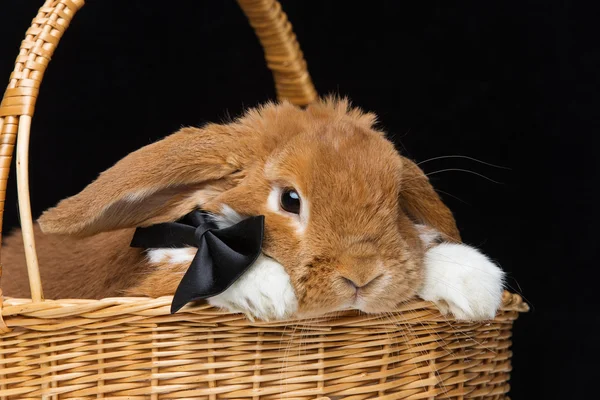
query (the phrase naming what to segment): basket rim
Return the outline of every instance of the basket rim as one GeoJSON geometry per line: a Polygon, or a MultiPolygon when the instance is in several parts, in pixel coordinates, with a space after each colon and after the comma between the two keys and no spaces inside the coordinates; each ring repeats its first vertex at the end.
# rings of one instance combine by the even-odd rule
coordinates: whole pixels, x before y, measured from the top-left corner
{"type": "MultiPolygon", "coordinates": [[[[27,298],[19,298],[5,297],[2,312],[3,318],[21,315],[43,318],[59,318],[78,315],[88,318],[105,318],[110,315],[128,314],[153,315],[171,315],[170,306],[173,296],[163,296],[158,298],[136,297],[111,297],[100,299],[47,299],[43,302],[34,302],[27,298]]],[[[220,316],[243,316],[243,314],[233,313],[221,310],[206,303],[187,304],[178,315],[192,315],[196,314],[220,316]]],[[[530,307],[519,294],[504,291],[500,311],[515,311],[519,313],[529,312],[530,307]]],[[[429,311],[433,314],[440,314],[434,303],[417,298],[399,305],[393,313],[399,313],[417,310],[429,311]]],[[[364,316],[366,318],[376,318],[381,314],[369,314],[351,309],[325,314],[316,318],[329,319],[333,316],[343,314],[348,315],[352,314],[364,316]]],[[[308,319],[298,318],[293,318],[284,321],[305,321],[308,319]]],[[[285,320],[278,320],[279,324],[285,320]]]]}

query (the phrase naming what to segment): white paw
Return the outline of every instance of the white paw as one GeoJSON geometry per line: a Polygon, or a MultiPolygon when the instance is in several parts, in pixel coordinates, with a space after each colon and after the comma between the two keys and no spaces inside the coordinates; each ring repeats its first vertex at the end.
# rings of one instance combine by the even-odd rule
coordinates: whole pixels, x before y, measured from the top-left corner
{"type": "Polygon", "coordinates": [[[419,293],[421,298],[435,303],[443,314],[452,314],[457,320],[486,320],[494,318],[501,304],[504,279],[504,272],[484,255],[475,248],[462,244],[442,243],[426,251],[424,263],[425,273],[424,284],[419,293]]]}
{"type": "Polygon", "coordinates": [[[261,254],[256,262],[233,284],[224,292],[214,297],[209,298],[208,301],[211,305],[222,308],[230,312],[244,313],[251,320],[257,319],[265,321],[289,318],[296,312],[298,303],[288,275],[281,264],[261,254]]]}

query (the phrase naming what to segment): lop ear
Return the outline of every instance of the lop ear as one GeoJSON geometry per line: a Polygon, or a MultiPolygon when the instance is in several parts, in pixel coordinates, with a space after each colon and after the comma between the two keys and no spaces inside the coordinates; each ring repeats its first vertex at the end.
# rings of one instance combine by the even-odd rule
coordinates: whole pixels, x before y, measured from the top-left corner
{"type": "Polygon", "coordinates": [[[233,184],[232,174],[242,169],[251,155],[241,153],[257,147],[247,143],[253,138],[243,135],[235,135],[227,126],[212,125],[204,128],[185,128],[159,141],[144,147],[130,154],[102,173],[97,179],[76,195],[63,200],[55,207],[44,212],[38,221],[43,231],[49,233],[87,236],[104,231],[147,225],[174,220],[197,207],[201,197],[216,191],[215,195],[233,184]]]}
{"type": "Polygon", "coordinates": [[[415,222],[429,226],[440,232],[445,240],[453,242],[461,242],[460,234],[457,227],[452,213],[442,201],[431,185],[428,178],[418,166],[407,158],[402,157],[402,168],[400,190],[400,206],[405,213],[415,222]]]}

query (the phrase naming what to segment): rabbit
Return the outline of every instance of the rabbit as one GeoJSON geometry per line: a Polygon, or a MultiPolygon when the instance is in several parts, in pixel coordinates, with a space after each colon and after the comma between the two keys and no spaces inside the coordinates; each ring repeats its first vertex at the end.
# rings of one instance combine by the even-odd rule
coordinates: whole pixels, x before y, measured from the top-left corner
{"type": "MultiPolygon", "coordinates": [[[[476,248],[463,244],[451,211],[443,203],[420,168],[401,154],[376,126],[376,116],[352,106],[347,99],[328,97],[301,109],[285,101],[254,107],[233,122],[184,128],[123,158],[80,192],[45,211],[34,225],[45,295],[50,298],[99,298],[119,296],[172,296],[196,252],[195,248],[138,249],[129,245],[136,228],[175,220],[195,209],[205,210],[219,227],[228,227],[251,215],[265,216],[263,252],[243,276],[219,295],[207,299],[210,304],[228,311],[245,313],[251,319],[270,320],[312,316],[345,309],[355,309],[368,313],[391,312],[401,303],[417,296],[435,303],[442,313],[463,321],[493,319],[502,301],[504,272],[476,248]]],[[[28,297],[28,286],[21,235],[15,232],[6,239],[2,253],[4,268],[3,290],[8,297],[28,297]]]]}

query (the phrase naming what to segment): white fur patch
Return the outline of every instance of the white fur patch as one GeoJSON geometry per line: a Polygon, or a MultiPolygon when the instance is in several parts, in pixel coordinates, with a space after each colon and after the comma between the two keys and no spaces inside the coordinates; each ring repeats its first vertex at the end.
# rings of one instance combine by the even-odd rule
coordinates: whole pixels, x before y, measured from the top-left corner
{"type": "Polygon", "coordinates": [[[227,205],[222,205],[221,210],[221,214],[219,215],[215,214],[210,217],[217,225],[221,229],[234,225],[242,221],[243,217],[229,206],[227,205]]]}
{"type": "Polygon", "coordinates": [[[149,263],[156,264],[166,262],[173,264],[178,264],[192,261],[195,254],[197,250],[194,248],[161,248],[157,249],[149,249],[147,253],[149,263]]]}
{"type": "Polygon", "coordinates": [[[267,199],[267,203],[268,209],[273,212],[279,212],[280,210],[279,202],[281,192],[280,188],[276,187],[271,190],[267,199]]]}
{"type": "Polygon", "coordinates": [[[223,293],[207,300],[211,305],[223,308],[231,312],[240,312],[246,314],[251,320],[255,318],[266,321],[277,319],[282,319],[292,316],[297,309],[298,304],[289,276],[281,264],[268,257],[261,255],[248,271],[223,293]]]}
{"type": "Polygon", "coordinates": [[[420,224],[416,224],[415,227],[417,229],[420,238],[427,249],[430,246],[436,241],[440,239],[441,235],[439,232],[432,228],[425,225],[420,224]]]}
{"type": "MultiPolygon", "coordinates": [[[[288,275],[282,265],[272,259],[261,254],[256,261],[241,277],[222,293],[207,300],[211,305],[222,308],[230,312],[238,312],[246,314],[249,319],[269,320],[286,318],[292,316],[297,309],[298,305],[296,297],[288,275]]],[[[197,249],[193,248],[180,248],[172,249],[162,248],[148,250],[148,261],[155,264],[160,263],[179,264],[191,262],[196,253],[197,249]]],[[[244,218],[229,206],[223,205],[220,215],[211,215],[212,220],[221,228],[229,227],[241,221],[244,218]]]]}
{"type": "Polygon", "coordinates": [[[504,272],[484,255],[476,249],[464,244],[443,243],[429,249],[425,254],[424,266],[425,270],[425,277],[424,284],[420,291],[419,296],[436,304],[442,313],[454,315],[457,320],[482,320],[493,319],[501,304],[503,290],[504,272]]]}

